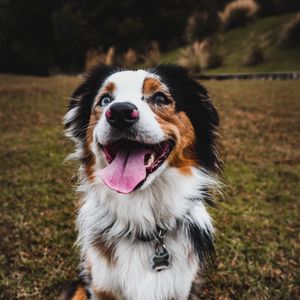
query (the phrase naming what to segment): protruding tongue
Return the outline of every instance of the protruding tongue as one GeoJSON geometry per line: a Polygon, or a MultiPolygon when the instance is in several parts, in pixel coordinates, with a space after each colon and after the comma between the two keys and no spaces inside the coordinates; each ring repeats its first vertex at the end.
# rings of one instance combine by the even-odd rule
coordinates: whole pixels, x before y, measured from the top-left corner
{"type": "Polygon", "coordinates": [[[146,177],[145,156],[150,153],[151,153],[151,149],[143,148],[140,148],[131,150],[120,149],[117,153],[116,156],[112,162],[105,168],[99,173],[104,183],[110,188],[118,192],[122,193],[127,194],[133,191],[139,183],[140,184],[146,177]]]}

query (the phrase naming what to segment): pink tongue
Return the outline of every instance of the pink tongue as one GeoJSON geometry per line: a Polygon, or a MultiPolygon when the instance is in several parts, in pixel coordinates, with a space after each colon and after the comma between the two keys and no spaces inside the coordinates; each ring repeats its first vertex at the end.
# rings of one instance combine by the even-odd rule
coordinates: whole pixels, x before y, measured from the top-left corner
{"type": "Polygon", "coordinates": [[[104,169],[99,173],[104,183],[110,188],[118,192],[122,193],[127,194],[133,191],[137,185],[143,181],[146,177],[146,169],[144,164],[145,156],[151,152],[151,150],[146,148],[139,148],[131,151],[122,149],[117,152],[116,156],[112,162],[104,169]]]}

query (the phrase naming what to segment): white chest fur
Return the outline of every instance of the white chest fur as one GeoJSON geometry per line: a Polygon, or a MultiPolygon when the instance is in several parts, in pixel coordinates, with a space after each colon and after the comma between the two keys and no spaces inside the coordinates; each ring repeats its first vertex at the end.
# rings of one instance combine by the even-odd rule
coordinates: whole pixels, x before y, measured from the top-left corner
{"type": "MultiPolygon", "coordinates": [[[[90,268],[92,280],[91,285],[91,291],[110,291],[121,300],[169,300],[173,299],[180,300],[186,300],[193,280],[199,267],[198,257],[193,248],[187,231],[184,225],[177,227],[178,221],[189,220],[205,231],[211,233],[213,232],[211,220],[201,199],[203,190],[216,183],[211,177],[195,169],[192,176],[187,177],[179,174],[176,170],[169,168],[160,175],[160,180],[154,182],[149,186],[128,195],[120,195],[103,186],[99,179],[99,185],[91,186],[87,183],[82,184],[80,189],[84,194],[83,204],[80,210],[77,222],[79,231],[78,242],[81,248],[83,268],[90,268]],[[132,234],[153,232],[157,225],[164,227],[168,230],[164,238],[165,245],[172,256],[172,266],[167,270],[160,272],[153,272],[150,267],[150,259],[155,251],[155,241],[145,242],[124,237],[124,232],[131,232],[132,234]],[[114,241],[114,255],[116,259],[113,264],[109,263],[93,245],[93,237],[106,228],[105,235],[106,241],[114,241]],[[200,198],[200,201],[191,201],[192,198],[200,198]]],[[[92,299],[97,300],[96,292],[92,299]]]]}
{"type": "Polygon", "coordinates": [[[139,241],[134,243],[128,240],[124,240],[119,243],[116,248],[116,255],[118,258],[114,265],[109,265],[106,259],[102,257],[92,248],[89,249],[87,255],[92,267],[92,284],[95,289],[101,291],[111,291],[116,295],[120,295],[119,299],[134,300],[166,300],[172,299],[185,300],[188,296],[192,281],[198,269],[197,258],[191,252],[188,241],[183,234],[179,234],[176,239],[168,238],[165,241],[169,251],[172,255],[172,264],[170,269],[159,272],[151,271],[150,264],[150,258],[154,251],[154,245],[150,242],[143,242],[139,241]]]}

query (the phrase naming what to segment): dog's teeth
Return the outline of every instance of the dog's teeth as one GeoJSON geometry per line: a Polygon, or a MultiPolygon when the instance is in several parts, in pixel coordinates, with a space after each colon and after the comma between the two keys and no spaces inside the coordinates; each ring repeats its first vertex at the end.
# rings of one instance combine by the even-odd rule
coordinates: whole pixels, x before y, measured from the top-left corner
{"type": "Polygon", "coordinates": [[[146,168],[147,167],[148,167],[152,165],[155,160],[155,156],[154,152],[152,152],[147,162],[146,168]]]}

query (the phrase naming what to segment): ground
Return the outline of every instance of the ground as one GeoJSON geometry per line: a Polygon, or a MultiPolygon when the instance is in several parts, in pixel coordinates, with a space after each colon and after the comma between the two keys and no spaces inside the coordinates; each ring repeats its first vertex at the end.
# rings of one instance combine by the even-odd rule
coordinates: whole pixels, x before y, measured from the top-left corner
{"type": "MultiPolygon", "coordinates": [[[[222,155],[224,162],[224,195],[219,199],[217,208],[210,210],[216,226],[216,264],[208,266],[205,275],[202,299],[297,299],[299,292],[300,271],[299,264],[299,247],[300,141],[300,88],[299,81],[211,81],[204,82],[220,112],[221,119],[222,155]]],[[[61,123],[67,104],[68,96],[80,78],[63,76],[44,78],[0,75],[0,133],[1,137],[0,152],[1,161],[0,184],[0,237],[0,299],[21,300],[28,299],[55,299],[66,282],[76,277],[78,253],[73,244],[75,239],[74,222],[76,211],[74,188],[76,184],[75,168],[72,164],[62,162],[73,147],[64,137],[61,123]]]]}

